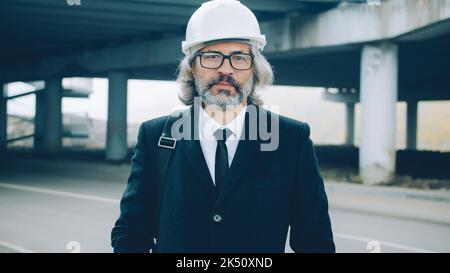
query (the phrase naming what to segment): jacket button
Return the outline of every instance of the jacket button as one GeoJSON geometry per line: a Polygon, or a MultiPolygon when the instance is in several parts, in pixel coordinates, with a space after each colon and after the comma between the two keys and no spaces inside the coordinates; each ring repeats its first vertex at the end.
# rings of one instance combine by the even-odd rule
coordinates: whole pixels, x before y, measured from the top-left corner
{"type": "Polygon", "coordinates": [[[223,218],[219,215],[217,214],[213,216],[213,220],[216,222],[220,222],[222,219],[223,218]]]}

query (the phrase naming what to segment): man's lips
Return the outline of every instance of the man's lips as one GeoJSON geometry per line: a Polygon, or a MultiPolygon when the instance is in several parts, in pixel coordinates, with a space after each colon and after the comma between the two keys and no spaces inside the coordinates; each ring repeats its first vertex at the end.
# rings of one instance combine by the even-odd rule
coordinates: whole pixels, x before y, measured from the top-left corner
{"type": "Polygon", "coordinates": [[[226,86],[233,86],[233,85],[225,81],[221,81],[217,83],[217,85],[226,86]]]}

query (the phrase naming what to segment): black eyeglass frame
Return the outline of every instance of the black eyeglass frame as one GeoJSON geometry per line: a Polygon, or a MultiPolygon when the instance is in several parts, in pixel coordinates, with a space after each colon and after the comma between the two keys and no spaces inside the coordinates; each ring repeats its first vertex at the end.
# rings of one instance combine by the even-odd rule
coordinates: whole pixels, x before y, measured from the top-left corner
{"type": "Polygon", "coordinates": [[[200,56],[200,63],[203,68],[210,69],[217,69],[221,67],[226,59],[228,59],[232,68],[236,70],[243,71],[251,69],[253,65],[254,56],[255,55],[251,53],[235,52],[232,53],[227,55],[219,51],[206,51],[202,52],[197,52],[194,56],[192,60],[195,60],[195,58],[200,56]],[[208,53],[213,53],[220,54],[222,57],[222,61],[216,68],[206,67],[203,65],[201,56],[208,53]],[[245,69],[239,69],[234,67],[231,58],[234,55],[246,55],[251,57],[251,61],[249,67],[245,69]]]}

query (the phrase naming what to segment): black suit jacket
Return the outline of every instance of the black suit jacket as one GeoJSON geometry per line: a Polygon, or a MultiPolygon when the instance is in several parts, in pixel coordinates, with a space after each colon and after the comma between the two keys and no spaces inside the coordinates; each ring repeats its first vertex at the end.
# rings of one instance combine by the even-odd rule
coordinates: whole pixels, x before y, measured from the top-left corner
{"type": "MultiPolygon", "coordinates": [[[[161,205],[157,252],[284,252],[287,233],[290,226],[290,246],[296,252],[334,252],[335,249],[328,210],[328,203],[310,135],[310,130],[308,124],[279,115],[279,147],[273,151],[260,151],[261,139],[240,141],[223,188],[218,196],[215,195],[214,186],[203,155],[199,140],[179,140],[169,163],[161,205]]],[[[121,213],[112,231],[112,245],[115,252],[147,252],[154,247],[153,238],[157,231],[155,220],[158,214],[156,207],[155,170],[160,165],[156,163],[157,144],[165,123],[166,116],[144,122],[140,127],[134,155],[131,162],[131,172],[128,183],[120,204],[121,213]]],[[[248,133],[250,118],[246,112],[244,132],[248,133]]],[[[258,108],[258,116],[264,111],[270,117],[274,113],[258,108]]],[[[195,110],[191,107],[191,114],[195,110]]]]}

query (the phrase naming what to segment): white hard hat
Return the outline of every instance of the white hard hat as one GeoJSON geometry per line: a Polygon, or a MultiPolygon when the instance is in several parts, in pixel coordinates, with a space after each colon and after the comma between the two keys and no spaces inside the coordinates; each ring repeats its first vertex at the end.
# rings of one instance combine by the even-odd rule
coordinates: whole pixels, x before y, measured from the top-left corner
{"type": "Polygon", "coordinates": [[[259,24],[256,17],[251,10],[237,0],[213,0],[203,3],[194,13],[189,20],[186,31],[186,40],[182,42],[182,51],[186,54],[192,53],[200,49],[199,46],[207,44],[208,42],[220,40],[246,40],[250,43],[255,45],[262,51],[266,43],[265,35],[261,34],[259,24]]]}

